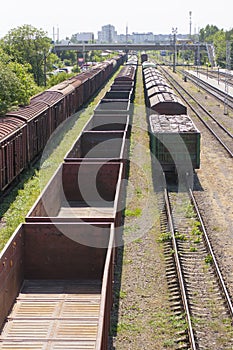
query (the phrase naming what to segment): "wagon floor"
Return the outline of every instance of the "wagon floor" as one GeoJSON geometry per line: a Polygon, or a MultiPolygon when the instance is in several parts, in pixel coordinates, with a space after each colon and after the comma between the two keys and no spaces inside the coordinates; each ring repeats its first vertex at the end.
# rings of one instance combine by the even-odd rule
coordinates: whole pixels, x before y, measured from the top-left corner
{"type": "Polygon", "coordinates": [[[3,328],[0,338],[0,349],[3,350],[9,349],[14,350],[54,350],[95,349],[97,333],[101,294],[101,285],[100,281],[40,280],[25,280],[21,290],[3,328]]]}
{"type": "Polygon", "coordinates": [[[58,213],[58,217],[64,217],[93,218],[114,218],[115,216],[115,211],[113,207],[111,202],[105,202],[106,201],[101,202],[101,201],[95,203],[91,202],[92,206],[87,206],[84,202],[75,201],[71,202],[70,202],[63,206],[61,206],[60,210],[58,213]],[[104,202],[104,206],[103,205],[104,202]]]}

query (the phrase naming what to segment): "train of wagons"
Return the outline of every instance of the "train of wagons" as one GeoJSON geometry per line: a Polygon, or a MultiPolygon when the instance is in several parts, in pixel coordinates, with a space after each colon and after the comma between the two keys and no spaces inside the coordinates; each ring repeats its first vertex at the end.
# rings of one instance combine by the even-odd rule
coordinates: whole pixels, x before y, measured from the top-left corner
{"type": "Polygon", "coordinates": [[[160,166],[162,171],[184,175],[187,174],[193,174],[193,170],[200,168],[200,133],[191,119],[187,114],[187,107],[175,93],[162,74],[153,63],[145,60],[142,64],[143,70],[143,75],[145,98],[147,109],[150,139],[150,147],[157,167],[160,166]]]}
{"type": "MultiPolygon", "coordinates": [[[[114,266],[118,246],[122,244],[122,231],[125,190],[132,113],[131,106],[134,96],[137,67],[135,60],[130,64],[124,65],[116,76],[109,90],[95,108],[94,112],[53,176],[25,218],[25,222],[18,227],[0,254],[0,349],[29,350],[82,350],[86,349],[107,350],[113,294],[114,266]]],[[[166,97],[164,102],[160,99],[150,99],[149,86],[154,87],[152,82],[158,72],[151,71],[144,70],[145,95],[149,104],[148,108],[153,112],[149,114],[150,125],[155,127],[160,122],[151,120],[156,117],[171,116],[171,108],[166,97]],[[161,108],[163,103],[167,112],[161,108]]],[[[176,117],[187,116],[185,106],[174,98],[174,124],[178,123],[176,117]]],[[[165,133],[153,130],[153,139],[161,137],[155,133],[165,133]]],[[[168,157],[167,151],[162,151],[166,154],[161,158],[161,162],[168,157]]],[[[180,134],[179,130],[172,135],[180,134]]],[[[198,163],[193,163],[194,169],[198,163]]]]}
{"type": "Polygon", "coordinates": [[[81,73],[31,98],[30,104],[17,110],[9,112],[4,116],[0,116],[0,194],[11,185],[14,180],[18,178],[22,171],[28,167],[28,165],[40,155],[54,130],[65,120],[80,109],[98,90],[125,60],[125,55],[122,54],[99,64],[91,70],[81,73]]]}
{"type": "Polygon", "coordinates": [[[114,263],[118,246],[122,244],[122,216],[125,193],[124,180],[127,176],[126,168],[127,164],[128,144],[130,135],[131,113],[130,105],[133,100],[137,65],[122,66],[111,87],[96,107],[94,112],[53,176],[25,218],[25,223],[21,224],[11,237],[0,256],[0,349],[35,350],[79,350],[89,349],[107,350],[113,293],[114,263]]]}

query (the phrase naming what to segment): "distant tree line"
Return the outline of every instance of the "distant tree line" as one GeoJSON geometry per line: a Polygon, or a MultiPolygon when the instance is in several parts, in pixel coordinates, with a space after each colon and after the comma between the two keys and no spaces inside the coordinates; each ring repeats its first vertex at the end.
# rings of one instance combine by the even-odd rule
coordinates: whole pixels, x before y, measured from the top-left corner
{"type": "MultiPolygon", "coordinates": [[[[228,41],[229,43],[231,48],[230,53],[230,67],[227,67],[227,68],[232,69],[233,67],[233,29],[226,31],[223,30],[214,25],[207,25],[206,27],[201,29],[199,33],[199,40],[200,42],[211,43],[214,45],[216,62],[218,66],[222,68],[226,68],[226,62],[227,59],[226,54],[226,46],[228,41]]],[[[208,59],[206,55],[202,54],[202,61],[201,63],[205,64],[208,59]]]]}

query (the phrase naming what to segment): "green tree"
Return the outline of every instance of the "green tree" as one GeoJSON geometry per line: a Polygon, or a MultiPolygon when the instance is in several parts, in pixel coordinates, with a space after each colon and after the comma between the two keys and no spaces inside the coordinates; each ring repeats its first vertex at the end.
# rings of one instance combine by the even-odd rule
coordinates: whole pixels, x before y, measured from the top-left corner
{"type": "MultiPolygon", "coordinates": [[[[65,51],[63,51],[59,53],[59,59],[60,57],[61,61],[65,61],[66,63],[66,65],[71,66],[75,65],[77,62],[77,55],[75,51],[63,50],[65,51]]],[[[60,64],[60,67],[62,67],[62,64],[60,64]]]]}
{"type": "Polygon", "coordinates": [[[34,77],[35,82],[39,85],[44,85],[45,64],[47,63],[50,54],[51,46],[51,39],[47,37],[45,32],[41,29],[39,30],[35,28],[30,25],[24,25],[12,30],[2,39],[1,45],[4,51],[7,55],[11,57],[12,61],[16,62],[23,65],[29,62],[30,66],[30,70],[34,77]]]}
{"type": "Polygon", "coordinates": [[[216,61],[218,66],[225,67],[226,57],[226,33],[222,30],[220,30],[214,34],[213,38],[213,42],[215,49],[216,61]]]}
{"type": "Polygon", "coordinates": [[[39,91],[38,87],[35,83],[32,75],[30,71],[31,68],[29,64],[23,65],[12,61],[12,57],[6,54],[0,46],[0,114],[3,114],[14,107],[16,107],[20,104],[23,105],[28,104],[31,96],[39,91]]]}
{"type": "Polygon", "coordinates": [[[201,29],[199,33],[199,40],[202,42],[211,42],[213,41],[213,37],[219,30],[217,26],[213,25],[207,25],[206,27],[201,29]]]}
{"type": "Polygon", "coordinates": [[[2,115],[15,105],[17,105],[17,92],[20,87],[20,84],[18,79],[16,75],[5,65],[1,62],[0,63],[0,115],[2,115]]]}
{"type": "Polygon", "coordinates": [[[226,42],[227,40],[230,44],[230,65],[231,65],[230,69],[233,69],[233,29],[232,29],[226,32],[226,42]]]}
{"type": "Polygon", "coordinates": [[[24,105],[29,103],[30,97],[38,92],[38,88],[34,81],[32,75],[28,71],[29,66],[24,66],[14,62],[10,62],[7,66],[4,62],[0,62],[0,115],[4,114],[8,111],[16,108],[20,105],[24,105]]]}
{"type": "Polygon", "coordinates": [[[19,103],[20,104],[25,105],[29,104],[30,100],[30,97],[36,94],[41,90],[36,84],[30,71],[31,68],[29,64],[22,65],[18,63],[14,62],[9,62],[8,67],[16,76],[19,81],[20,86],[17,95],[17,99],[19,103]]]}
{"type": "Polygon", "coordinates": [[[51,87],[57,84],[58,84],[63,81],[68,79],[73,76],[75,75],[72,73],[68,73],[68,74],[64,72],[61,72],[55,75],[52,75],[48,80],[48,87],[51,87]]]}

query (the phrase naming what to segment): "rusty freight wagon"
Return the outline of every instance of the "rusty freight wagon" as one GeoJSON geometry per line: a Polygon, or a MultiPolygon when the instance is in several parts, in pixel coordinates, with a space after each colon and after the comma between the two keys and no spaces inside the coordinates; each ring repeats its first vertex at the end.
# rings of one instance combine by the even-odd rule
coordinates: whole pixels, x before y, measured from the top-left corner
{"type": "Polygon", "coordinates": [[[130,115],[124,114],[113,115],[111,114],[106,114],[100,115],[102,114],[92,115],[91,117],[84,127],[83,131],[124,131],[128,135],[130,131],[129,116],[130,115]]]}
{"type": "Polygon", "coordinates": [[[0,192],[7,188],[18,175],[24,170],[28,163],[27,144],[27,124],[22,120],[16,117],[10,116],[8,117],[0,117],[0,192]]]}
{"type": "Polygon", "coordinates": [[[112,292],[114,249],[114,225],[110,223],[63,223],[57,224],[36,222],[23,224],[14,233],[0,256],[0,326],[1,330],[0,339],[0,349],[35,350],[61,350],[82,349],[107,350],[108,337],[112,299],[112,292]]]}
{"type": "Polygon", "coordinates": [[[79,162],[64,162],[59,168],[42,193],[26,217],[26,222],[74,222],[78,221],[103,222],[113,222],[116,226],[120,226],[122,215],[121,204],[124,188],[122,187],[123,171],[123,164],[118,162],[99,162],[101,161],[91,162],[85,161],[79,162]]]}
{"type": "Polygon", "coordinates": [[[65,157],[65,161],[87,160],[92,161],[102,160],[106,161],[115,160],[123,160],[126,156],[126,152],[128,148],[128,141],[126,138],[126,133],[123,131],[115,131],[83,131],[79,137],[65,157]]]}
{"type": "Polygon", "coordinates": [[[166,92],[161,92],[154,95],[149,98],[149,106],[152,111],[150,112],[156,112],[159,114],[174,115],[187,114],[187,108],[181,101],[174,93],[166,92]]]}
{"type": "Polygon", "coordinates": [[[121,113],[125,114],[129,114],[130,112],[130,100],[121,100],[123,101],[115,100],[117,101],[111,100],[104,100],[102,99],[97,105],[95,109],[94,110],[94,115],[99,114],[121,114],[121,113]]]}
{"type": "Polygon", "coordinates": [[[121,100],[119,101],[125,100],[127,101],[132,99],[132,91],[112,91],[110,90],[104,95],[103,100],[121,100]]]}

